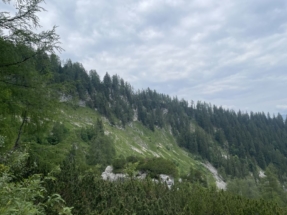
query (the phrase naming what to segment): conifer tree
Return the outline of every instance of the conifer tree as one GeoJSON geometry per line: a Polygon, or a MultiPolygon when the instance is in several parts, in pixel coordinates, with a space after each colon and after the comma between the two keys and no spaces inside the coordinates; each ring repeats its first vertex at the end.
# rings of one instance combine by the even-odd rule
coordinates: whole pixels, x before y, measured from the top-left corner
{"type": "MultiPolygon", "coordinates": [[[[15,142],[14,143],[14,148],[18,147],[20,143],[20,138],[26,124],[30,121],[30,125],[36,124],[39,129],[40,118],[45,115],[47,108],[50,94],[46,88],[47,69],[37,67],[37,59],[39,62],[40,56],[45,56],[45,52],[53,52],[56,50],[62,50],[59,45],[59,37],[55,32],[56,26],[51,30],[38,33],[35,30],[40,27],[39,19],[36,13],[43,11],[45,9],[38,5],[44,0],[16,0],[14,3],[17,13],[14,15],[4,11],[0,12],[0,45],[1,49],[0,58],[0,91],[5,93],[0,95],[0,103],[5,105],[2,105],[0,115],[7,114],[15,118],[20,116],[21,120],[15,142]]],[[[4,3],[10,4],[12,0],[3,0],[4,3]]],[[[17,119],[12,120],[17,121],[17,119]]]]}

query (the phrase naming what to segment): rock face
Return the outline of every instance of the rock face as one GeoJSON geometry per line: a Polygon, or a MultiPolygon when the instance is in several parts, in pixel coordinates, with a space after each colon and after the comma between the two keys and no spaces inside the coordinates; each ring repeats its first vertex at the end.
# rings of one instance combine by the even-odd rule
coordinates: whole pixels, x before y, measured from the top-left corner
{"type": "Polygon", "coordinates": [[[265,173],[263,172],[265,171],[260,170],[259,173],[259,177],[262,178],[266,177],[265,173]]]}
{"type": "MultiPolygon", "coordinates": [[[[113,167],[111,166],[107,166],[105,170],[101,175],[103,180],[106,180],[114,182],[115,181],[121,181],[125,180],[128,176],[127,174],[118,173],[118,174],[113,173],[113,167]]],[[[174,179],[167,175],[161,174],[159,175],[160,179],[161,184],[162,183],[166,183],[169,189],[174,185],[174,179]]],[[[142,180],[146,178],[147,174],[145,173],[139,173],[135,178],[142,180]]],[[[159,182],[159,181],[155,179],[152,180],[157,183],[159,182]]]]}
{"type": "Polygon", "coordinates": [[[61,94],[60,97],[60,102],[64,102],[71,101],[72,100],[72,96],[63,94],[61,94]]]}
{"type": "Polygon", "coordinates": [[[138,174],[136,177],[136,178],[141,180],[145,179],[147,174],[145,173],[141,173],[143,174],[138,174]]]}
{"type": "Polygon", "coordinates": [[[83,100],[79,100],[78,105],[81,107],[86,107],[86,102],[83,100]]]}
{"type": "Polygon", "coordinates": [[[160,175],[160,179],[162,183],[166,183],[169,189],[171,189],[171,188],[174,184],[174,179],[171,177],[167,175],[161,174],[160,175]]]}
{"type": "Polygon", "coordinates": [[[105,170],[101,175],[103,179],[103,180],[114,181],[118,181],[125,180],[126,177],[127,179],[127,175],[125,174],[115,174],[111,171],[113,171],[113,167],[111,166],[107,166],[105,170]]]}
{"type": "Polygon", "coordinates": [[[216,185],[218,189],[221,189],[226,190],[226,184],[222,179],[220,175],[218,173],[215,167],[214,167],[208,162],[205,164],[201,164],[203,165],[211,172],[216,181],[216,185]]]}

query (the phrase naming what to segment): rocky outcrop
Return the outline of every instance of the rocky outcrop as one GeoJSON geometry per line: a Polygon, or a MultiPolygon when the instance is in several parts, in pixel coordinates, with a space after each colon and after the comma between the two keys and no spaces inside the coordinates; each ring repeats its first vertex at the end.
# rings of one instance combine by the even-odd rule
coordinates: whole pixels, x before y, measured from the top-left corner
{"type": "MultiPolygon", "coordinates": [[[[103,180],[112,181],[112,182],[117,181],[124,181],[129,176],[126,174],[119,173],[117,174],[113,173],[113,167],[111,166],[107,166],[105,170],[101,175],[103,180]]],[[[152,180],[157,183],[160,181],[162,183],[166,183],[169,189],[174,185],[174,180],[171,176],[163,174],[160,174],[159,176],[160,180],[154,179],[152,180]]],[[[146,173],[138,173],[135,178],[141,180],[145,179],[147,175],[146,173]]]]}
{"type": "Polygon", "coordinates": [[[169,189],[171,189],[171,188],[174,184],[174,179],[171,177],[167,175],[161,174],[160,175],[160,179],[162,183],[166,183],[169,189]]]}
{"type": "Polygon", "coordinates": [[[111,166],[107,166],[105,170],[101,175],[103,180],[114,181],[118,181],[125,180],[126,177],[127,179],[127,174],[123,174],[121,173],[117,174],[113,173],[113,167],[111,166]]]}
{"type": "Polygon", "coordinates": [[[266,177],[265,172],[262,170],[260,170],[259,173],[259,177],[262,178],[266,177]]]}
{"type": "Polygon", "coordinates": [[[216,185],[218,189],[226,190],[226,184],[227,186],[226,182],[223,181],[222,178],[218,173],[215,167],[214,167],[208,162],[205,164],[201,164],[203,165],[211,172],[216,181],[216,185]]]}

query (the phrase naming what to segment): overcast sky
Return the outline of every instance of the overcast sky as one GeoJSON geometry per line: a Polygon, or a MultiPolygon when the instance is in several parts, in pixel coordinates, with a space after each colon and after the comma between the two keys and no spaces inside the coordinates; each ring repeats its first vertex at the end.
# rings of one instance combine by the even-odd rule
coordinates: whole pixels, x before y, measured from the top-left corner
{"type": "Polygon", "coordinates": [[[82,63],[87,71],[95,68],[102,78],[107,71],[110,75],[117,74],[132,85],[136,89],[145,89],[149,87],[163,93],[190,101],[195,101],[199,100],[229,108],[260,112],[283,113],[287,112],[287,0],[281,0],[126,0],[47,0],[43,6],[47,11],[39,14],[40,22],[44,29],[48,29],[55,25],[59,26],[57,32],[61,37],[62,46],[66,51],[58,55],[62,60],[69,59],[82,63]]]}

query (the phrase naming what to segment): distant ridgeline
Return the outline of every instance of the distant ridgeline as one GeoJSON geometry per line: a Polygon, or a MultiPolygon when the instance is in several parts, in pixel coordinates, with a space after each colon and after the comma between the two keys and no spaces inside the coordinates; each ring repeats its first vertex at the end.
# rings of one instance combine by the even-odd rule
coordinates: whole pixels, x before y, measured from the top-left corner
{"type": "MultiPolygon", "coordinates": [[[[118,214],[124,211],[127,215],[139,212],[143,214],[237,214],[271,214],[286,214],[284,208],[287,204],[286,190],[282,189],[287,184],[287,122],[280,114],[272,117],[263,113],[243,113],[225,109],[201,102],[191,103],[159,93],[150,89],[135,91],[132,86],[116,75],[110,76],[107,72],[102,80],[94,69],[87,72],[80,63],[74,63],[70,60],[61,65],[59,58],[53,54],[38,53],[26,46],[19,46],[0,40],[0,47],[6,50],[7,55],[0,55],[0,128],[0,183],[0,196],[6,197],[0,200],[0,211],[6,210],[8,214],[20,205],[26,208],[26,189],[31,190],[28,201],[39,210],[58,211],[61,207],[68,215],[71,208],[65,208],[62,199],[54,195],[54,201],[49,197],[54,193],[59,193],[68,205],[72,207],[75,214],[118,214]],[[112,136],[105,133],[103,123],[100,119],[94,125],[83,127],[71,134],[67,123],[61,122],[64,118],[53,119],[59,100],[67,102],[70,109],[85,105],[99,112],[101,116],[105,116],[112,126],[123,127],[134,121],[140,121],[151,132],[163,127],[175,137],[179,146],[187,150],[201,160],[210,162],[228,182],[227,192],[219,192],[208,185],[200,171],[191,168],[189,173],[183,180],[194,184],[182,183],[169,190],[162,184],[150,183],[149,179],[141,183],[133,180],[122,183],[112,183],[98,180],[96,174],[102,166],[113,164],[115,170],[124,170],[132,174],[136,170],[148,172],[156,175],[164,170],[170,175],[177,177],[176,163],[164,159],[152,160],[144,158],[135,161],[124,158],[115,159],[116,153],[112,136]],[[7,66],[12,57],[20,60],[34,54],[36,55],[18,65],[7,66]],[[265,178],[259,179],[258,166],[265,171],[265,178]],[[74,138],[79,138],[87,144],[79,146],[74,138]],[[251,200],[244,197],[255,198],[261,197],[265,200],[251,200]],[[47,180],[35,173],[49,175],[47,180]],[[62,206],[51,206],[55,200],[62,206]],[[82,153],[78,153],[78,147],[82,147],[82,153]],[[41,194],[46,190],[46,198],[41,194]],[[243,196],[242,197],[231,194],[232,192],[243,196]],[[265,202],[272,199],[273,203],[265,202]],[[55,176],[57,180],[49,176],[55,176]]],[[[61,107],[58,111],[65,114],[61,107]]],[[[46,214],[60,214],[50,212],[46,214]]]]}
{"type": "MultiPolygon", "coordinates": [[[[159,93],[150,89],[135,91],[132,86],[116,75],[110,76],[107,72],[102,80],[94,69],[87,72],[80,63],[73,63],[70,59],[62,65],[57,55],[41,53],[22,63],[19,71],[19,65],[6,66],[5,62],[9,65],[10,60],[9,56],[21,59],[27,55],[33,55],[34,50],[25,46],[15,46],[11,43],[0,41],[1,47],[6,50],[7,55],[1,55],[0,90],[1,88],[0,102],[1,116],[12,116],[10,117],[2,117],[0,123],[0,135],[7,136],[7,142],[11,142],[16,139],[14,147],[18,147],[21,134],[24,129],[32,135],[45,130],[42,117],[53,114],[53,105],[56,100],[67,101],[73,105],[85,105],[93,109],[97,109],[99,113],[107,118],[111,124],[125,127],[129,123],[137,120],[154,132],[156,127],[165,128],[171,132],[177,140],[178,145],[212,163],[223,177],[229,176],[243,178],[251,173],[258,177],[257,166],[264,170],[269,164],[273,164],[280,181],[285,181],[287,169],[287,122],[280,114],[273,116],[263,113],[245,113],[228,110],[202,102],[192,103],[159,93]],[[11,129],[14,125],[17,129],[18,137],[13,135],[11,129]],[[20,128],[18,124],[17,117],[22,121],[20,128]],[[27,124],[28,119],[32,119],[33,123],[27,124]]],[[[50,142],[58,142],[52,138],[50,142]]]]}
{"type": "Polygon", "coordinates": [[[107,72],[102,81],[96,71],[92,70],[88,73],[80,63],[73,63],[69,59],[62,67],[59,60],[56,55],[51,55],[50,60],[53,76],[53,82],[58,84],[60,92],[66,96],[71,96],[76,105],[79,101],[84,101],[87,106],[91,108],[95,108],[110,121],[112,125],[120,125],[124,126],[128,123],[134,120],[138,120],[153,131],[157,127],[168,127],[177,139],[179,145],[185,148],[192,153],[199,155],[213,164],[223,176],[230,175],[236,177],[244,177],[256,171],[256,165],[263,169],[272,163],[278,171],[279,180],[284,180],[287,169],[287,123],[280,114],[271,117],[269,114],[251,112],[250,114],[228,110],[202,102],[188,104],[186,100],[178,100],[178,97],[173,98],[150,89],[134,91],[132,86],[116,75],[110,76],[107,72]]]}
{"type": "Polygon", "coordinates": [[[15,17],[10,17],[9,13],[0,12],[0,206],[0,214],[60,214],[64,215],[79,214],[270,214],[287,214],[287,197],[286,193],[287,177],[287,120],[280,115],[272,116],[261,113],[245,113],[228,110],[202,102],[192,103],[148,89],[135,91],[132,86],[116,75],[110,76],[107,72],[102,80],[94,69],[87,72],[80,63],[73,63],[70,59],[62,65],[58,56],[52,54],[54,49],[61,50],[55,29],[37,34],[29,30],[34,27],[39,27],[37,13],[43,9],[37,5],[43,0],[19,1],[15,5],[19,10],[15,17]],[[204,170],[203,163],[216,168],[227,184],[227,192],[217,190],[204,170]],[[115,173],[125,173],[128,180],[111,182],[100,179],[101,169],[112,164],[115,173]],[[161,174],[165,174],[175,178],[174,182],[181,181],[168,189],[165,183],[153,183],[153,179],[161,174]],[[128,156],[135,151],[130,142],[136,142],[143,151],[138,150],[140,157],[128,156]],[[147,174],[146,180],[133,180],[136,174],[147,174]],[[145,144],[151,146],[148,154],[144,154],[145,144]],[[178,172],[181,163],[186,171],[178,172]],[[157,148],[166,155],[154,153],[157,148]],[[127,149],[132,150],[127,154],[119,154],[127,149]],[[12,35],[3,34],[4,29],[12,35]],[[83,109],[78,106],[88,106],[83,109]]]}

